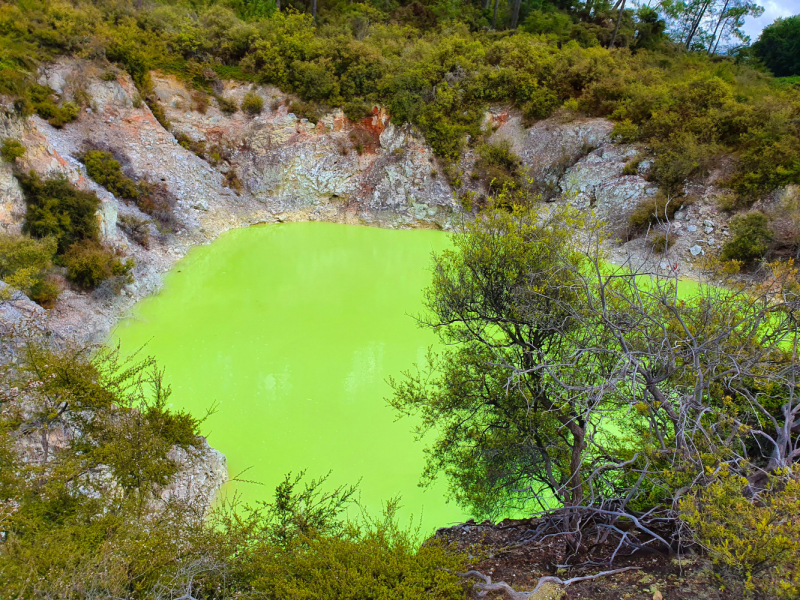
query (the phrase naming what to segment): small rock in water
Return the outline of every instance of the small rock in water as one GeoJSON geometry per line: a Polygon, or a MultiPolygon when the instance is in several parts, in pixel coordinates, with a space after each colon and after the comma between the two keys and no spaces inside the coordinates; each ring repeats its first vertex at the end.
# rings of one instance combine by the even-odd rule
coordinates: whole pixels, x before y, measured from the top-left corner
{"type": "Polygon", "coordinates": [[[679,210],[674,213],[673,219],[680,221],[684,219],[686,215],[686,213],[681,210],[679,210]]]}
{"type": "Polygon", "coordinates": [[[688,225],[687,228],[688,231],[691,232],[695,232],[697,229],[697,227],[693,225],[688,225]]]}
{"type": "Polygon", "coordinates": [[[693,256],[697,256],[704,253],[703,249],[698,245],[695,245],[690,248],[690,252],[693,256]]]}
{"type": "Polygon", "coordinates": [[[710,220],[706,219],[705,221],[704,219],[703,225],[706,227],[713,227],[714,225],[714,223],[710,220]]]}
{"type": "Polygon", "coordinates": [[[703,231],[707,234],[712,233],[714,230],[714,228],[710,226],[706,226],[703,231]]]}

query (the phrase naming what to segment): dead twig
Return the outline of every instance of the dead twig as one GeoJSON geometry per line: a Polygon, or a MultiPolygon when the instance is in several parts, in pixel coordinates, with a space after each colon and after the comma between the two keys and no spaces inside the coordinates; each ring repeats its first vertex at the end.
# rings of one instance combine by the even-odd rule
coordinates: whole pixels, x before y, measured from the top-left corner
{"type": "Polygon", "coordinates": [[[616,574],[631,570],[639,570],[641,567],[630,566],[622,568],[600,572],[593,575],[575,577],[565,580],[555,576],[544,576],[539,579],[535,588],[531,591],[516,591],[505,581],[493,583],[491,577],[476,570],[472,570],[457,575],[463,578],[475,577],[483,580],[483,583],[474,583],[473,588],[476,598],[480,599],[485,597],[490,592],[502,592],[511,600],[527,600],[541,588],[545,583],[552,583],[566,587],[574,583],[596,579],[600,577],[616,574]]]}

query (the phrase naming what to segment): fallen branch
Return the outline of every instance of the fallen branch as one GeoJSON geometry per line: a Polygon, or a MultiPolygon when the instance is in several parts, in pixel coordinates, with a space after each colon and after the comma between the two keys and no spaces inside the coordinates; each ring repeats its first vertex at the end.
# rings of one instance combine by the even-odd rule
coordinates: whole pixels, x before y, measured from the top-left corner
{"type": "Polygon", "coordinates": [[[492,583],[491,577],[475,570],[471,570],[465,573],[458,574],[461,578],[476,577],[483,580],[483,583],[476,583],[472,586],[477,599],[483,598],[490,592],[495,592],[499,591],[505,593],[510,600],[527,600],[541,588],[545,583],[552,583],[566,587],[574,583],[596,579],[600,577],[616,574],[631,570],[639,570],[641,567],[630,566],[622,568],[600,572],[593,575],[575,577],[565,580],[555,576],[544,576],[539,579],[535,588],[531,591],[516,591],[506,582],[502,582],[492,583]]]}

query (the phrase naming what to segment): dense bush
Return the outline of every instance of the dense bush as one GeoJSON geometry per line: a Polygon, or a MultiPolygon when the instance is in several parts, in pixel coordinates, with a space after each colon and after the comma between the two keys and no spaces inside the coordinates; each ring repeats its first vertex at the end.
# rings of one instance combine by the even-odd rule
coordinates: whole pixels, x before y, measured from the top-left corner
{"type": "Polygon", "coordinates": [[[629,231],[633,233],[641,233],[653,226],[669,222],[674,216],[675,212],[682,207],[690,203],[689,199],[683,198],[672,198],[660,191],[653,196],[642,199],[630,215],[628,219],[628,223],[629,231]]]}
{"type": "Polygon", "coordinates": [[[67,278],[74,283],[85,289],[94,289],[102,282],[114,277],[120,278],[124,281],[129,280],[129,274],[133,267],[133,260],[122,261],[118,255],[112,250],[103,246],[94,240],[87,239],[75,243],[68,247],[61,260],[67,269],[67,278]]]}
{"type": "Polygon", "coordinates": [[[85,289],[92,289],[102,282],[114,278],[121,283],[127,281],[133,265],[132,260],[122,261],[115,251],[102,245],[100,241],[98,218],[96,213],[101,203],[95,193],[78,190],[62,176],[43,180],[35,172],[19,178],[27,205],[26,219],[23,228],[35,238],[46,238],[56,240],[56,261],[66,267],[69,280],[85,289]]]}
{"type": "Polygon", "coordinates": [[[95,193],[78,190],[62,176],[48,179],[43,179],[32,171],[29,175],[19,177],[20,184],[24,193],[27,209],[24,229],[35,238],[53,237],[57,240],[58,252],[62,253],[72,244],[85,240],[97,241],[99,237],[99,229],[96,212],[101,204],[95,193]]]}
{"type": "MultiPolygon", "coordinates": [[[[215,94],[220,109],[231,113],[239,108],[220,94],[222,77],[274,85],[299,97],[292,111],[315,122],[328,106],[345,106],[350,118],[363,115],[362,107],[377,103],[387,107],[395,122],[410,121],[419,127],[439,157],[456,162],[469,139],[479,144],[487,133],[481,129],[484,110],[493,102],[516,104],[528,121],[548,116],[564,104],[571,112],[610,117],[619,123],[616,132],[620,139],[647,143],[657,155],[653,176],[673,193],[681,193],[684,180],[704,172],[708,160],[721,153],[733,153],[738,159],[730,184],[742,195],[753,198],[769,189],[800,180],[799,106],[790,88],[776,86],[770,78],[732,60],[675,50],[664,38],[664,23],[653,9],[610,11],[607,5],[562,7],[548,2],[538,7],[523,5],[520,31],[503,33],[484,31],[492,16],[471,2],[395,5],[354,4],[345,6],[321,2],[317,23],[308,15],[290,11],[250,11],[214,2],[191,6],[166,2],[155,7],[101,2],[79,5],[64,13],[48,0],[36,9],[22,3],[7,11],[8,31],[4,44],[9,58],[4,87],[12,94],[57,107],[55,95],[25,79],[23,57],[76,52],[104,55],[130,73],[157,119],[167,123],[152,88],[148,70],[158,68],[185,78],[205,93],[215,94]],[[608,48],[618,15],[621,19],[615,49],[608,48]]],[[[501,8],[500,23],[510,23],[512,16],[501,8]]]]}
{"type": "Polygon", "coordinates": [[[772,474],[769,486],[753,498],[746,479],[727,474],[723,471],[720,478],[705,489],[681,502],[682,518],[693,530],[699,544],[708,552],[727,582],[726,587],[735,593],[739,585],[748,596],[756,591],[766,598],[797,598],[800,588],[800,480],[790,472],[772,474]],[[738,585],[730,585],[731,574],[738,585]]]}
{"type": "Polygon", "coordinates": [[[723,246],[721,256],[722,260],[735,260],[750,264],[763,258],[767,253],[774,236],[769,226],[769,221],[766,215],[759,211],[752,211],[745,214],[738,215],[730,221],[730,238],[723,246]]]}
{"type": "Polygon", "coordinates": [[[256,115],[261,113],[263,109],[263,99],[255,92],[251,91],[246,94],[242,101],[241,106],[242,111],[250,115],[256,115]]]}
{"type": "Polygon", "coordinates": [[[496,144],[483,144],[478,149],[478,158],[475,163],[473,175],[487,182],[490,192],[496,193],[505,188],[512,189],[521,183],[522,178],[521,159],[512,152],[510,142],[504,140],[496,144]]]}
{"type": "Polygon", "coordinates": [[[79,106],[71,102],[61,102],[54,90],[48,87],[33,83],[27,90],[27,96],[26,100],[30,103],[31,108],[42,118],[47,120],[53,126],[59,128],[68,123],[76,120],[80,112],[79,106]]]}
{"type": "Polygon", "coordinates": [[[38,240],[22,236],[16,236],[5,234],[0,234],[0,279],[13,288],[21,291],[38,303],[49,307],[56,300],[60,290],[57,284],[53,281],[51,271],[53,266],[52,262],[57,248],[56,238],[50,237],[38,240]]]}
{"type": "Polygon", "coordinates": [[[19,141],[12,138],[5,138],[0,147],[0,155],[5,162],[13,162],[18,158],[24,156],[25,152],[25,148],[19,141]]]}
{"type": "Polygon", "coordinates": [[[786,18],[779,18],[773,23],[764,28],[759,38],[753,45],[753,51],[776,76],[781,77],[800,75],[800,14],[786,18]]]}
{"type": "Polygon", "coordinates": [[[114,597],[139,599],[190,596],[209,600],[242,597],[452,600],[463,598],[463,585],[455,573],[463,570],[464,557],[433,541],[421,547],[415,536],[398,527],[392,502],[382,518],[347,521],[344,511],[354,499],[354,487],[331,488],[324,477],[313,482],[301,476],[288,476],[276,487],[274,497],[253,507],[219,503],[205,519],[199,508],[178,500],[160,500],[160,491],[181,466],[170,458],[170,448],[196,446],[199,422],[187,414],[168,409],[170,391],[154,361],[132,362],[122,360],[115,351],[68,347],[56,351],[37,342],[26,345],[15,368],[4,368],[0,382],[4,403],[0,418],[0,514],[3,533],[0,550],[3,593],[19,597],[114,597]],[[23,460],[13,447],[20,435],[32,439],[67,426],[66,442],[48,446],[40,462],[23,460]]]}
{"type": "Polygon", "coordinates": [[[120,162],[116,160],[110,152],[98,150],[90,150],[80,157],[86,168],[88,176],[97,183],[101,185],[118,197],[131,200],[138,200],[141,194],[140,190],[135,182],[123,174],[120,162]]]}

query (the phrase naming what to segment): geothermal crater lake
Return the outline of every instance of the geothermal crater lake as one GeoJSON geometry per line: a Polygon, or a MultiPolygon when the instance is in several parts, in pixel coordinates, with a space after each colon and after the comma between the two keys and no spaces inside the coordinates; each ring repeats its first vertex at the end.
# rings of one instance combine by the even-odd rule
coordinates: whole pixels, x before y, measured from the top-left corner
{"type": "Polygon", "coordinates": [[[445,503],[446,485],[442,480],[427,490],[417,487],[424,464],[423,443],[414,440],[412,418],[398,420],[385,400],[392,392],[386,380],[422,361],[428,347],[437,342],[432,332],[418,328],[412,316],[422,311],[422,290],[430,282],[431,253],[448,247],[448,235],[433,231],[399,231],[325,223],[298,223],[250,227],[229,232],[209,246],[195,248],[172,269],[160,294],[141,302],[113,335],[127,354],[146,344],[142,353],[156,357],[173,389],[172,406],[200,417],[216,402],[218,411],[202,425],[210,444],[226,455],[231,478],[248,468],[241,478],[265,484],[229,483],[221,494],[239,493],[244,501],[271,500],[274,487],[286,473],[306,469],[309,478],[332,472],[329,481],[333,485],[360,482],[361,503],[376,517],[384,501],[400,494],[402,523],[412,515],[425,533],[467,517],[456,505],[445,503]]]}

